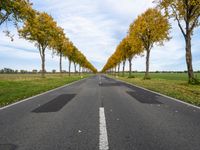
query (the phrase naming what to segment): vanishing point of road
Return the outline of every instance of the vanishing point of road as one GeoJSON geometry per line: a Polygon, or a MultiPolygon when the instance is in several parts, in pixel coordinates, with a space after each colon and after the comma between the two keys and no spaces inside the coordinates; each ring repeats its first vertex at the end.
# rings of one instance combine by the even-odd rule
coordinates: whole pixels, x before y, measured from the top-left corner
{"type": "Polygon", "coordinates": [[[0,150],[200,150],[200,109],[143,89],[107,77],[103,75],[97,75],[51,91],[34,97],[22,102],[4,108],[0,108],[0,150]]]}

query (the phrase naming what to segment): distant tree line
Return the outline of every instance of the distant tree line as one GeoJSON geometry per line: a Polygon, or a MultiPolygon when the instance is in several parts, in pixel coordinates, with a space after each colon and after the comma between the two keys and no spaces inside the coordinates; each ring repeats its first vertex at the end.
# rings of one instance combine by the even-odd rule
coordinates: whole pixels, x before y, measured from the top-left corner
{"type": "MultiPolygon", "coordinates": [[[[0,69],[0,74],[37,74],[42,72],[42,70],[38,70],[34,69],[32,71],[24,70],[17,70],[9,68],[2,68],[4,69],[0,69]]],[[[45,73],[51,73],[54,74],[59,73],[61,72],[57,72],[54,68],[53,70],[48,72],[46,70],[45,73]]],[[[93,73],[89,70],[83,70],[82,73],[93,73]]],[[[68,71],[64,70],[62,70],[62,73],[70,73],[68,71]]],[[[77,71],[75,72],[73,73],[80,73],[77,71]]]]}
{"type": "MultiPolygon", "coordinates": [[[[9,68],[2,68],[4,69],[0,69],[0,74],[37,74],[42,72],[42,70],[38,70],[34,69],[32,71],[24,70],[17,70],[9,68]]],[[[186,69],[185,71],[150,71],[150,73],[187,73],[186,69]]],[[[51,73],[53,74],[60,73],[58,72],[54,69],[50,72],[44,71],[47,73],[51,73]]],[[[145,73],[145,71],[140,71],[139,71],[136,70],[131,72],[135,73],[145,73]]],[[[90,71],[88,70],[83,70],[83,73],[90,73],[90,71]]],[[[68,71],[64,70],[61,71],[64,73],[68,73],[68,71]]],[[[194,72],[196,73],[200,73],[200,70],[196,71],[194,72]]],[[[129,71],[124,71],[124,73],[129,73],[129,71]]],[[[115,74],[115,72],[111,72],[113,71],[109,72],[115,74]]],[[[121,70],[120,73],[123,73],[121,70]]],[[[79,71],[75,72],[78,73],[78,72],[79,71]]]]}
{"type": "MultiPolygon", "coordinates": [[[[97,72],[96,68],[92,65],[82,53],[65,34],[63,29],[57,25],[57,22],[50,15],[45,12],[40,12],[32,8],[32,3],[28,0],[0,0],[0,27],[4,23],[8,22],[12,22],[16,27],[18,31],[20,37],[25,39],[34,44],[38,48],[41,59],[41,73],[43,78],[46,72],[45,69],[45,56],[47,48],[53,52],[53,54],[58,55],[60,59],[59,65],[60,73],[62,73],[62,57],[68,58],[69,62],[69,69],[68,71],[70,76],[71,70],[71,63],[74,63],[75,72],[80,72],[84,70],[88,70],[95,73],[97,72]],[[77,70],[77,66],[80,68],[77,70]]],[[[13,35],[7,30],[3,32],[13,40],[13,35]]]]}
{"type": "MultiPolygon", "coordinates": [[[[149,73],[187,73],[186,69],[185,71],[149,71],[149,73]]],[[[122,72],[124,71],[119,71],[119,74],[121,74],[123,77],[123,74],[127,74],[128,73],[129,75],[129,71],[126,71],[122,72]]],[[[140,71],[134,70],[136,71],[132,71],[132,73],[144,73],[145,75],[146,71],[140,71]]],[[[107,72],[114,74],[112,75],[116,75],[118,72],[115,72],[115,70],[110,70],[107,72]]],[[[200,70],[196,70],[198,71],[194,71],[194,73],[200,73],[200,70]]]]}
{"type": "MultiPolygon", "coordinates": [[[[177,23],[180,30],[184,38],[185,46],[185,57],[187,69],[188,79],[189,84],[198,84],[200,83],[194,74],[193,66],[192,61],[192,45],[191,43],[195,28],[199,27],[200,23],[199,19],[200,17],[200,0],[156,0],[152,1],[156,4],[156,8],[150,8],[143,13],[137,17],[137,19],[133,21],[129,28],[128,33],[124,39],[120,42],[115,51],[110,57],[104,67],[103,66],[102,72],[115,72],[120,71],[120,66],[122,63],[122,71],[124,75],[125,64],[127,60],[129,63],[129,76],[131,76],[132,70],[132,60],[137,56],[143,56],[145,51],[146,57],[146,69],[144,79],[150,79],[149,72],[149,64],[151,51],[155,45],[163,46],[165,41],[167,41],[171,39],[169,32],[171,28],[171,24],[169,23],[169,19],[174,19],[177,23]]],[[[176,57],[176,54],[173,55],[176,57]]]]}
{"type": "Polygon", "coordinates": [[[4,68],[0,70],[0,73],[3,74],[3,73],[10,74],[15,74],[19,73],[24,74],[29,72],[25,70],[16,70],[8,68],[4,68]]]}

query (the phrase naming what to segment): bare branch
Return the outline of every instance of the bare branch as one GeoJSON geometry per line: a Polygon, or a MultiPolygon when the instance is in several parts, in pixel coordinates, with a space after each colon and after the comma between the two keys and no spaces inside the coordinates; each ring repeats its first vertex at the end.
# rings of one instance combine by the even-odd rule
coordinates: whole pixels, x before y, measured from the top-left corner
{"type": "Polygon", "coordinates": [[[198,23],[198,18],[199,20],[200,12],[199,14],[195,19],[189,30],[190,34],[192,32],[195,27],[198,23]]]}
{"type": "Polygon", "coordinates": [[[184,37],[185,38],[186,38],[186,34],[182,26],[181,25],[180,21],[176,12],[173,7],[173,6],[170,7],[172,8],[174,15],[175,13],[175,19],[177,20],[179,28],[180,28],[182,33],[184,37]]]}
{"type": "Polygon", "coordinates": [[[9,15],[10,14],[6,14],[0,21],[0,26],[8,19],[9,15]]]}

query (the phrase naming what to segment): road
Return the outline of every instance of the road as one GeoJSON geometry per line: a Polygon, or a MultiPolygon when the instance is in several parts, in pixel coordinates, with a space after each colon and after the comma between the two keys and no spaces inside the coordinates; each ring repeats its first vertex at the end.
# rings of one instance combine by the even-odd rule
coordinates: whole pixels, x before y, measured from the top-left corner
{"type": "Polygon", "coordinates": [[[98,75],[80,81],[68,86],[52,91],[17,104],[0,110],[0,150],[108,150],[196,150],[200,150],[200,109],[193,107],[133,86],[109,78],[105,76],[98,75]]]}

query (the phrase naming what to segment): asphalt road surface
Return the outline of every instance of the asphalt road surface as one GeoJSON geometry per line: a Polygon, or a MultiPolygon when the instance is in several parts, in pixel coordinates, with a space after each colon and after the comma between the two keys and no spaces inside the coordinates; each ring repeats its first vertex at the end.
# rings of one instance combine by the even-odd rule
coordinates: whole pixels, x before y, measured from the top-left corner
{"type": "Polygon", "coordinates": [[[31,99],[6,108],[0,109],[0,150],[109,150],[196,150],[200,150],[200,109],[184,104],[148,91],[111,79],[105,76],[99,75],[82,80],[73,84],[44,94],[31,99]]]}

